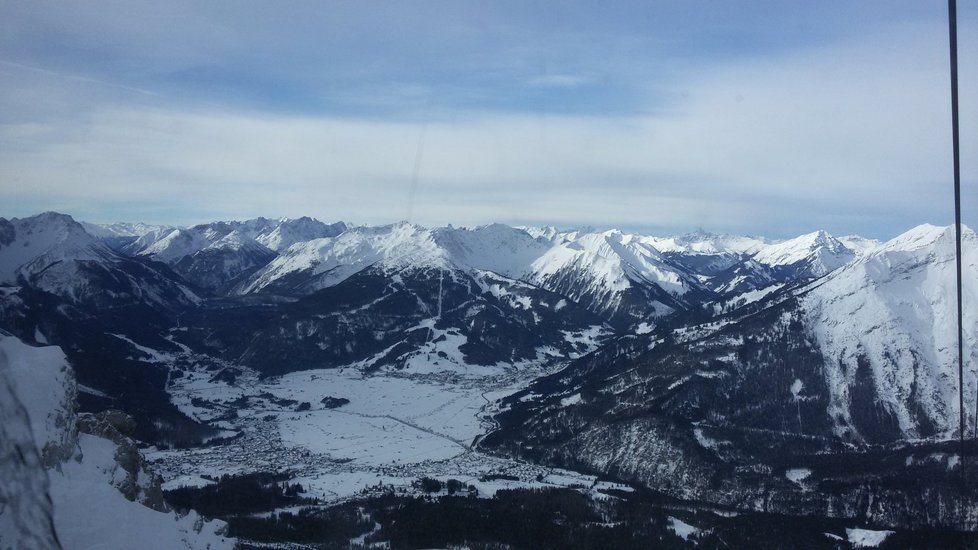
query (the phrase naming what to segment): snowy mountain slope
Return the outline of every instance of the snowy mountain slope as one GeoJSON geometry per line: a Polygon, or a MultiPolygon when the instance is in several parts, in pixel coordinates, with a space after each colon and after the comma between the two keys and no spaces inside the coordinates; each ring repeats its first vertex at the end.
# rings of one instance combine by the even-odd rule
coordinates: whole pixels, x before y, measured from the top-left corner
{"type": "MultiPolygon", "coordinates": [[[[799,418],[780,427],[782,431],[828,437],[847,442],[874,443],[950,437],[957,426],[957,407],[954,240],[953,229],[921,225],[885,243],[859,259],[805,286],[789,285],[741,294],[742,307],[700,326],[679,328],[666,339],[670,345],[642,353],[649,358],[609,361],[605,368],[625,369],[629,377],[638,376],[630,367],[652,368],[672,352],[685,358],[669,367],[679,377],[704,368],[719,369],[716,375],[704,375],[703,383],[726,396],[733,409],[713,417],[746,420],[755,428],[763,423],[782,422],[785,413],[799,418]],[[737,410],[742,403],[754,403],[749,412],[737,410]]],[[[966,409],[973,411],[978,387],[978,240],[972,230],[964,230],[964,310],[966,409]]],[[[689,399],[702,400],[701,388],[694,390],[689,399]]],[[[663,372],[651,370],[647,376],[661,376],[663,372]]]]}
{"type": "Polygon", "coordinates": [[[852,248],[822,231],[781,242],[755,237],[710,234],[702,231],[666,237],[658,237],[588,229],[563,231],[552,228],[514,228],[498,224],[469,229],[416,227],[406,231],[406,224],[350,229],[343,223],[328,225],[310,218],[272,220],[260,218],[239,222],[216,222],[168,232],[150,231],[126,247],[127,252],[164,261],[195,283],[214,292],[240,294],[267,291],[304,294],[338,283],[359,270],[378,261],[430,261],[432,253],[453,264],[464,268],[487,270],[563,293],[617,322],[627,324],[641,317],[658,317],[709,297],[710,290],[731,295],[802,277],[819,277],[855,258],[856,251],[870,249],[875,242],[854,236],[845,238],[852,248]],[[674,299],[691,289],[698,292],[690,300],[674,299]],[[278,252],[282,257],[276,259],[266,251],[278,252]],[[432,242],[441,252],[431,252],[432,242]]]}
{"type": "Polygon", "coordinates": [[[171,226],[156,224],[148,224],[140,222],[120,222],[105,224],[98,224],[81,221],[79,222],[88,233],[97,238],[103,239],[114,237],[140,237],[148,233],[168,231],[172,231],[175,227],[171,226]]]}
{"type": "Polygon", "coordinates": [[[158,261],[171,264],[208,246],[212,241],[205,237],[202,231],[192,228],[188,229],[175,229],[165,234],[151,233],[146,236],[150,238],[159,237],[143,247],[144,241],[141,239],[134,242],[127,250],[142,256],[150,257],[158,261]],[[137,250],[133,250],[137,247],[142,247],[137,250]]]}
{"type": "Polygon", "coordinates": [[[535,238],[526,231],[501,224],[491,224],[470,229],[446,227],[435,229],[432,235],[439,246],[444,249],[455,265],[479,270],[488,271],[513,279],[526,280],[532,277],[533,264],[551,248],[552,244],[541,238],[535,238]]]}
{"type": "Polygon", "coordinates": [[[131,466],[121,462],[120,447],[113,441],[77,432],[75,408],[76,385],[73,373],[60,349],[56,347],[31,347],[4,333],[0,333],[0,430],[0,447],[6,451],[15,448],[17,452],[4,452],[0,460],[0,543],[3,547],[80,549],[96,547],[113,549],[144,548],[231,548],[234,541],[220,535],[221,522],[204,522],[195,512],[183,517],[172,513],[160,512],[128,499],[116,487],[131,466]]]}
{"type": "MultiPolygon", "coordinates": [[[[795,276],[794,272],[779,273],[770,267],[750,260],[752,256],[781,242],[759,237],[709,233],[701,230],[695,232],[669,236],[623,235],[626,246],[633,249],[631,258],[623,256],[624,265],[628,265],[636,253],[640,258],[652,256],[654,260],[664,264],[673,272],[672,280],[666,279],[661,287],[668,290],[668,284],[677,280],[676,275],[686,281],[688,287],[699,290],[692,302],[711,299],[709,293],[703,293],[704,288],[722,295],[742,293],[769,285],[775,282],[785,282],[795,276]]],[[[574,243],[594,245],[594,231],[562,231],[549,227],[545,228],[526,228],[531,234],[552,242],[556,248],[574,243]]],[[[630,287],[628,269],[623,269],[615,279],[620,288],[630,287]]],[[[659,310],[651,312],[651,316],[660,315],[670,309],[660,306],[659,310]]],[[[594,258],[608,258],[608,254],[597,253],[594,258]]],[[[643,277],[638,276],[639,284],[643,277]]],[[[606,234],[621,233],[613,231],[606,234]]],[[[648,299],[655,302],[654,297],[648,299]]]]}
{"type": "Polygon", "coordinates": [[[270,232],[266,231],[255,236],[256,241],[279,254],[294,244],[321,238],[336,236],[347,230],[347,225],[343,222],[338,222],[331,224],[326,224],[313,218],[304,217],[293,219],[285,218],[278,220],[277,224],[270,232]]]}
{"type": "Polygon", "coordinates": [[[615,231],[608,231],[603,233],[591,233],[567,240],[553,247],[531,265],[529,281],[542,287],[563,294],[621,326],[648,320],[685,309],[709,293],[690,272],[669,262],[654,246],[651,239],[615,231]]]}
{"type": "Polygon", "coordinates": [[[553,248],[533,263],[533,279],[544,280],[571,266],[571,270],[588,272],[595,283],[610,291],[623,290],[629,286],[629,282],[649,281],[654,282],[670,293],[677,295],[685,294],[693,286],[699,286],[673,267],[664,262],[659,252],[647,239],[615,231],[584,235],[563,246],[553,248]]]}
{"type": "MultiPolygon", "coordinates": [[[[662,236],[635,234],[628,234],[631,240],[645,244],[664,255],[673,257],[686,256],[715,256],[722,257],[729,256],[738,257],[755,254],[766,247],[779,242],[762,237],[719,234],[698,230],[698,231],[676,235],[662,236]]],[[[562,231],[553,227],[538,228],[534,227],[520,228],[532,236],[556,243],[566,243],[576,241],[588,235],[603,233],[589,228],[562,231]]],[[[623,232],[615,230],[611,232],[623,232]]]]}
{"type": "Polygon", "coordinates": [[[222,248],[233,248],[234,244],[254,241],[257,237],[273,232],[278,222],[264,218],[256,218],[242,222],[236,221],[227,222],[221,221],[198,225],[188,228],[175,229],[169,233],[161,235],[147,234],[148,239],[138,241],[128,248],[129,253],[151,257],[159,261],[172,264],[220,241],[231,235],[235,235],[222,248]]]}
{"type": "Polygon", "coordinates": [[[882,244],[881,241],[874,239],[870,239],[856,235],[847,235],[838,238],[839,241],[848,248],[854,251],[859,256],[871,251],[882,244]]]}
{"type": "Polygon", "coordinates": [[[4,373],[30,419],[30,426],[34,441],[40,454],[42,465],[49,468],[68,459],[74,453],[75,425],[75,380],[64,355],[58,347],[33,348],[6,333],[0,331],[0,361],[3,365],[4,373]]]}
{"type": "MultiPolygon", "coordinates": [[[[706,274],[727,268],[743,258],[754,254],[766,247],[777,242],[761,237],[716,234],[700,230],[695,232],[668,236],[629,234],[630,239],[635,242],[653,248],[665,258],[698,274],[706,274]]],[[[599,232],[590,229],[562,231],[552,227],[544,228],[524,228],[527,232],[533,236],[555,243],[569,243],[599,232]]]]}
{"type": "Polygon", "coordinates": [[[439,247],[431,230],[404,222],[378,227],[358,227],[347,230],[339,235],[295,244],[239,285],[234,291],[243,294],[267,289],[276,291],[305,294],[337,284],[366,267],[379,263],[395,268],[411,265],[438,268],[449,267],[448,253],[439,247]]]}
{"type": "Polygon", "coordinates": [[[122,245],[119,250],[124,253],[134,255],[143,250],[149,247],[158,241],[168,236],[174,232],[183,228],[175,227],[163,227],[157,229],[151,230],[122,245]]]}
{"type": "MultiPolygon", "coordinates": [[[[826,376],[831,397],[828,414],[836,421],[836,432],[843,434],[853,431],[853,414],[858,414],[858,403],[854,403],[853,388],[870,389],[894,435],[907,438],[932,437],[950,437],[957,427],[956,332],[954,229],[925,225],[913,229],[883,244],[862,258],[830,275],[803,298],[802,303],[826,360],[826,376]]],[[[972,230],[964,228],[962,246],[966,389],[966,403],[971,411],[978,388],[978,240],[972,230]]]]}
{"type": "MultiPolygon", "coordinates": [[[[754,247],[742,247],[743,252],[740,258],[713,272],[699,272],[709,276],[703,283],[725,298],[767,287],[774,284],[790,283],[796,280],[821,277],[843,266],[879,244],[875,241],[854,236],[837,239],[823,231],[818,231],[787,240],[778,242],[766,242],[758,241],[754,247]]],[[[689,260],[681,256],[676,260],[688,265],[689,260]]]]}
{"type": "Polygon", "coordinates": [[[540,227],[522,226],[517,226],[514,228],[524,231],[535,239],[539,238],[556,243],[569,242],[575,240],[584,235],[600,232],[591,226],[583,226],[570,229],[559,229],[553,226],[540,227]]]}
{"type": "Polygon", "coordinates": [[[275,252],[281,252],[293,244],[320,238],[336,236],[346,230],[347,226],[342,222],[327,224],[309,217],[272,219],[260,217],[243,221],[220,221],[196,225],[189,228],[153,229],[140,235],[139,239],[126,248],[129,253],[150,256],[167,263],[173,263],[225,238],[232,233],[236,233],[239,240],[246,239],[252,240],[275,252]]]}
{"type": "Polygon", "coordinates": [[[665,237],[650,237],[652,245],[662,253],[676,253],[696,255],[754,254],[775,242],[761,237],[743,236],[724,234],[715,234],[703,231],[697,231],[680,235],[665,237]]]}
{"type": "Polygon", "coordinates": [[[48,380],[57,381],[58,373],[48,379],[40,375],[34,394],[47,398],[32,402],[32,410],[41,420],[35,423],[20,397],[20,387],[26,385],[28,390],[34,389],[30,376],[24,376],[24,355],[16,344],[28,348],[0,331],[0,547],[58,548],[59,544],[53,521],[54,512],[49,493],[49,481],[40,449],[54,444],[60,446],[67,437],[59,437],[57,433],[47,433],[44,420],[61,409],[64,399],[57,399],[57,392],[48,397],[41,389],[48,380]],[[19,357],[12,361],[8,355],[9,350],[19,357]],[[16,368],[19,372],[12,372],[16,368]]]}
{"type": "MultiPolygon", "coordinates": [[[[623,327],[682,311],[714,298],[714,293],[733,295],[804,277],[821,276],[854,258],[855,252],[822,231],[778,243],[765,239],[698,232],[668,237],[654,237],[611,231],[575,230],[562,232],[553,228],[516,228],[495,224],[472,229],[445,227],[430,229],[402,223],[378,227],[348,228],[344,223],[329,225],[307,218],[277,221],[259,218],[242,222],[215,222],[136,241],[128,250],[166,262],[191,281],[213,292],[241,295],[259,292],[304,295],[336,284],[375,263],[437,267],[453,265],[463,269],[489,271],[558,292],[623,327]]],[[[851,236],[854,246],[868,247],[872,243],[851,236]]]]}
{"type": "Polygon", "coordinates": [[[236,230],[191,254],[183,256],[173,263],[174,270],[181,274],[189,281],[202,288],[221,293],[234,284],[236,280],[268,264],[277,254],[253,239],[236,230]]]}
{"type": "Polygon", "coordinates": [[[86,232],[104,242],[114,250],[122,250],[140,238],[148,234],[153,235],[160,235],[167,234],[176,228],[170,226],[140,223],[120,222],[108,224],[97,224],[80,221],[86,232]]]}
{"type": "Polygon", "coordinates": [[[195,512],[182,516],[172,512],[160,512],[128,499],[112,485],[113,478],[119,475],[120,467],[116,458],[117,447],[112,441],[86,434],[80,434],[77,445],[83,460],[66,462],[59,471],[50,469],[51,497],[54,502],[54,525],[65,550],[99,548],[123,550],[138,548],[166,550],[179,549],[219,550],[235,548],[235,541],[223,535],[224,523],[217,520],[207,521],[195,512]]]}
{"type": "Polygon", "coordinates": [[[385,226],[352,228],[336,237],[311,241],[293,246],[237,289],[241,294],[270,288],[305,293],[337,284],[358,271],[378,263],[395,268],[409,266],[444,268],[455,266],[465,269],[490,271],[513,278],[523,278],[530,272],[532,263],[550,248],[550,244],[533,238],[524,231],[499,224],[479,227],[471,230],[447,227],[430,229],[403,222],[385,226]],[[297,279],[301,284],[289,283],[297,279]]]}
{"type": "Polygon", "coordinates": [[[151,303],[161,306],[183,306],[198,302],[199,298],[189,289],[180,283],[169,270],[153,264],[129,258],[112,250],[104,243],[87,233],[82,226],[64,214],[46,213],[27,218],[7,220],[0,218],[0,283],[9,285],[24,284],[62,297],[72,302],[93,305],[132,303],[151,303]]]}
{"type": "Polygon", "coordinates": [[[305,294],[337,284],[353,274],[371,265],[438,267],[454,266],[469,271],[489,271],[565,295],[595,312],[625,324],[649,317],[660,316],[689,305],[680,298],[690,290],[708,295],[704,287],[683,268],[672,265],[643,237],[613,232],[585,234],[567,233],[549,239],[541,235],[536,237],[523,230],[497,224],[471,229],[444,228],[428,229],[403,223],[380,227],[351,229],[336,237],[296,244],[234,289],[241,294],[263,291],[305,294]]]}
{"type": "Polygon", "coordinates": [[[856,257],[856,252],[834,237],[823,231],[818,231],[764,247],[752,256],[752,260],[760,264],[781,270],[790,270],[801,276],[820,277],[844,265],[856,257]]]}
{"type": "Polygon", "coordinates": [[[16,284],[19,276],[29,278],[54,264],[68,260],[79,260],[98,261],[112,256],[111,251],[103,244],[86,232],[83,227],[68,216],[51,212],[27,218],[0,219],[0,283],[16,284]]]}
{"type": "MultiPolygon", "coordinates": [[[[748,507],[763,502],[764,509],[789,513],[864,514],[879,521],[914,521],[972,529],[978,520],[973,511],[976,496],[947,482],[934,492],[933,484],[959,463],[947,439],[955,436],[958,414],[955,351],[953,229],[920,226],[880,246],[871,253],[810,283],[789,285],[771,292],[745,294],[742,306],[705,322],[618,340],[507,399],[497,432],[485,438],[485,445],[547,464],[579,464],[681,497],[748,507]],[[812,478],[799,485],[788,474],[803,466],[812,478]],[[941,509],[931,517],[924,511],[941,509]]],[[[965,409],[975,410],[978,353],[978,240],[969,229],[964,242],[965,409]]]]}
{"type": "Polygon", "coordinates": [[[268,264],[277,254],[293,244],[336,235],[347,229],[343,222],[328,225],[308,217],[303,218],[274,220],[259,218],[244,221],[218,222],[202,224],[185,229],[175,229],[168,233],[150,232],[126,247],[128,252],[167,263],[190,281],[202,288],[221,294],[239,279],[268,264]]]}
{"type": "MultiPolygon", "coordinates": [[[[264,217],[244,222],[218,222],[200,225],[185,229],[177,229],[140,249],[136,250],[136,254],[169,264],[189,281],[206,290],[220,292],[237,278],[263,266],[275,257],[275,253],[256,241],[256,235],[272,231],[273,223],[264,217]]],[[[130,247],[131,252],[144,243],[138,241],[130,247]]]]}
{"type": "Polygon", "coordinates": [[[607,335],[602,320],[572,302],[540,288],[491,273],[459,269],[453,266],[434,267],[393,262],[377,262],[334,284],[266,313],[267,309],[206,309],[185,320],[193,327],[180,337],[192,347],[208,346],[212,353],[271,375],[307,369],[355,366],[368,370],[392,369],[415,373],[450,371],[463,375],[488,369],[502,371],[521,363],[544,364],[587,352],[607,335]]]}
{"type": "MultiPolygon", "coordinates": [[[[336,284],[370,265],[386,265],[395,270],[408,265],[443,268],[452,266],[473,272],[488,271],[562,294],[620,327],[649,322],[678,311],[686,311],[721,295],[735,295],[800,278],[821,276],[854,257],[855,253],[822,231],[773,245],[761,238],[695,233],[670,237],[652,237],[612,231],[598,232],[517,229],[497,224],[470,229],[448,227],[429,229],[404,223],[378,227],[347,228],[343,223],[328,225],[309,218],[274,220],[259,218],[242,222],[216,222],[168,232],[148,232],[126,248],[131,252],[168,263],[188,281],[215,294],[248,294],[259,292],[304,295],[336,284]],[[296,240],[276,257],[276,250],[296,240]]],[[[86,285],[75,289],[75,281],[84,277],[77,262],[54,266],[42,275],[49,285],[76,300],[87,292],[86,285]]],[[[113,251],[76,228],[62,255],[111,257],[113,251]]],[[[8,247],[1,252],[22,254],[22,250],[8,247]]],[[[57,257],[38,261],[46,267],[57,257]]],[[[862,246],[870,245],[853,237],[862,246]]]]}
{"type": "Polygon", "coordinates": [[[750,258],[741,261],[714,275],[705,283],[708,287],[724,297],[733,296],[759,289],[775,284],[781,284],[792,281],[792,278],[779,275],[775,270],[750,258]]]}

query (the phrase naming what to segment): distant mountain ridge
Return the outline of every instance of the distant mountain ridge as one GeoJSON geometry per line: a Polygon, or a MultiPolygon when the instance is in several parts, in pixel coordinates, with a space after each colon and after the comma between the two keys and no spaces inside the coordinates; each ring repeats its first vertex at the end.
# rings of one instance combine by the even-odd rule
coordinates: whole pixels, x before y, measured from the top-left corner
{"type": "MultiPolygon", "coordinates": [[[[452,265],[469,269],[482,269],[562,293],[622,325],[688,308],[691,303],[706,301],[715,293],[722,295],[738,293],[788,279],[820,276],[860,254],[823,232],[781,243],[761,238],[697,233],[671,237],[653,237],[613,231],[583,233],[578,231],[562,232],[555,229],[515,228],[496,223],[471,229],[448,227],[430,229],[402,222],[378,227],[350,227],[333,235],[294,243],[264,265],[237,280],[228,292],[241,295],[259,292],[306,294],[338,283],[359,270],[378,262],[435,266],[452,265]],[[753,259],[759,273],[751,277],[738,277],[736,270],[753,259]],[[683,298],[691,291],[693,299],[683,298]]],[[[159,254],[147,248],[147,254],[159,254]]]]}
{"type": "MultiPolygon", "coordinates": [[[[264,292],[303,295],[340,283],[347,277],[373,264],[430,267],[454,266],[461,269],[488,271],[565,295],[622,328],[693,308],[704,303],[796,279],[821,277],[871,250],[878,242],[852,236],[839,239],[820,231],[784,241],[698,232],[662,237],[633,234],[614,230],[598,232],[591,230],[560,231],[554,228],[518,228],[495,224],[468,229],[451,227],[427,228],[405,223],[373,227],[354,227],[341,222],[328,224],[310,217],[216,222],[181,228],[132,223],[78,225],[94,240],[76,236],[78,251],[65,253],[83,259],[84,253],[108,254],[107,247],[128,255],[164,262],[202,292],[220,295],[245,295],[264,292]]],[[[8,251],[9,260],[0,259],[0,268],[17,269],[23,265],[8,251]]]]}
{"type": "MultiPolygon", "coordinates": [[[[310,218],[213,222],[182,229],[118,223],[97,238],[68,216],[48,213],[24,219],[0,220],[0,269],[7,283],[50,292],[78,303],[127,303],[148,309],[139,315],[164,325],[172,314],[192,316],[199,325],[212,327],[191,344],[267,372],[349,362],[394,366],[410,365],[418,353],[448,353],[444,368],[463,368],[466,361],[487,366],[502,361],[538,361],[541,349],[561,350],[559,356],[584,352],[567,346],[563,334],[583,334],[605,325],[589,342],[596,345],[611,332],[644,334],[675,314],[700,316],[714,304],[731,302],[817,277],[862,254],[822,231],[787,241],[696,232],[670,237],[645,236],[617,231],[560,231],[553,228],[515,228],[498,223],[471,228],[427,228],[404,222],[376,227],[329,224],[310,218]],[[491,331],[507,331],[515,339],[519,325],[533,334],[508,351],[491,331]],[[428,342],[434,329],[453,332],[458,347],[447,351],[428,342]],[[104,240],[140,230],[148,231],[116,250],[104,240]],[[228,319],[220,308],[197,306],[222,299],[240,314],[228,319]],[[442,304],[468,308],[465,314],[436,315],[442,304]],[[302,362],[282,360],[307,348],[302,362]],[[439,320],[423,332],[417,331],[433,316],[439,320]],[[402,340],[412,342],[375,355],[402,340]],[[324,318],[322,308],[335,312],[324,318]]],[[[11,304],[24,325],[37,316],[11,304]]],[[[125,314],[113,320],[112,333],[127,322],[125,314]]],[[[53,325],[40,332],[58,334],[53,325]]]]}
{"type": "Polygon", "coordinates": [[[329,225],[307,217],[295,219],[284,218],[276,220],[261,218],[243,221],[217,222],[197,225],[189,228],[153,228],[122,248],[127,253],[165,262],[198,286],[213,292],[224,292],[235,280],[267,264],[281,251],[296,243],[338,234],[346,230],[346,225],[341,222],[329,225]]]}
{"type": "Polygon", "coordinates": [[[88,233],[82,226],[67,215],[50,212],[27,218],[0,219],[0,284],[13,285],[24,283],[28,286],[63,297],[74,303],[87,303],[104,305],[143,302],[165,307],[189,305],[201,301],[195,292],[162,266],[133,258],[112,249],[107,244],[88,233]]]}

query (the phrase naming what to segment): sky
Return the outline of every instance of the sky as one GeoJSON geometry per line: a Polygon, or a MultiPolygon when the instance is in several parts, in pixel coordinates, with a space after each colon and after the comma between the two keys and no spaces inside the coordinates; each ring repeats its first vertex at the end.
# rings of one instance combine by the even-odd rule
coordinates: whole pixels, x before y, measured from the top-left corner
{"type": "MultiPolygon", "coordinates": [[[[482,1],[113,1],[0,0],[0,217],[21,217],[52,209],[91,222],[137,221],[186,225],[213,220],[310,215],[326,221],[380,224],[406,219],[426,226],[502,224],[610,227],[661,235],[698,229],[784,238],[817,230],[887,239],[920,223],[953,223],[946,2],[933,0],[842,1],[482,1]]],[[[961,129],[964,222],[978,228],[978,3],[959,3],[961,129]]]]}

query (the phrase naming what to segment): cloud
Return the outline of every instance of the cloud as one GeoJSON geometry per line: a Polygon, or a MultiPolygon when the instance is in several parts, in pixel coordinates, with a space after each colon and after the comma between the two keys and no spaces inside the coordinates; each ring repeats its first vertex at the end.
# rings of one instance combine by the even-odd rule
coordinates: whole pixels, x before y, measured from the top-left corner
{"type": "Polygon", "coordinates": [[[549,4],[506,0],[489,4],[436,0],[421,4],[329,1],[277,3],[255,0],[199,2],[190,1],[105,0],[96,6],[47,0],[6,0],[0,24],[0,57],[17,63],[161,93],[195,102],[206,101],[240,109],[269,109],[310,114],[396,114],[397,108],[410,108],[412,97],[403,89],[424,88],[445,107],[562,112],[627,113],[643,107],[640,86],[650,80],[668,85],[678,75],[723,61],[825,41],[842,32],[863,32],[867,26],[889,18],[939,11],[907,0],[892,0],[883,11],[861,2],[841,2],[829,10],[820,3],[789,3],[760,0],[749,6],[715,2],[706,7],[681,0],[601,2],[597,0],[571,0],[549,4]],[[585,86],[587,94],[572,93],[585,86]]]}
{"type": "Polygon", "coordinates": [[[553,87],[557,88],[564,87],[576,87],[593,83],[595,78],[584,75],[566,74],[545,74],[531,77],[527,80],[527,84],[531,86],[542,87],[553,87]]]}
{"type": "MultiPolygon", "coordinates": [[[[360,116],[348,113],[291,113],[120,97],[121,90],[44,75],[0,91],[0,98],[16,94],[25,108],[58,112],[61,116],[21,116],[0,125],[0,194],[10,216],[55,207],[98,221],[126,218],[180,223],[261,215],[306,215],[380,224],[408,217],[425,224],[509,223],[612,226],[653,231],[706,229],[788,236],[818,228],[885,238],[920,222],[950,223],[949,133],[945,47],[941,26],[900,24],[862,34],[857,40],[691,67],[669,82],[645,81],[644,90],[669,89],[670,102],[648,100],[647,108],[610,114],[533,112],[441,105],[403,117],[360,116]],[[426,125],[414,210],[408,206],[419,139],[426,125]]],[[[968,68],[962,75],[963,136],[978,136],[976,73],[968,68]]],[[[978,143],[963,142],[967,204],[976,204],[974,171],[978,143]]],[[[554,72],[538,85],[575,88],[587,81],[575,72],[554,72]]],[[[417,100],[432,90],[405,85],[401,92],[417,100]]],[[[962,45],[962,59],[978,59],[975,40],[962,45]]]]}
{"type": "Polygon", "coordinates": [[[160,95],[152,91],[124,85],[88,77],[48,70],[41,68],[0,59],[0,64],[8,67],[30,71],[54,77],[111,87],[150,96],[157,96],[160,95]]]}

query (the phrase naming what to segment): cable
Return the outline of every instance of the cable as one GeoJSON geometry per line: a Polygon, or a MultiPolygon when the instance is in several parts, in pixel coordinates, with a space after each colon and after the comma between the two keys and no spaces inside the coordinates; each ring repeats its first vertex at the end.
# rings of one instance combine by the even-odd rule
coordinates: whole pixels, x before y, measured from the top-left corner
{"type": "Polygon", "coordinates": [[[962,463],[962,475],[964,475],[964,443],[965,423],[964,400],[963,367],[963,326],[962,303],[962,265],[961,240],[960,172],[958,90],[957,26],[957,19],[956,0],[948,0],[950,65],[951,79],[952,141],[956,248],[957,315],[958,361],[960,430],[959,434],[962,463]]]}

